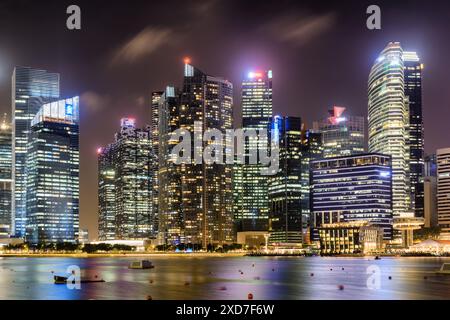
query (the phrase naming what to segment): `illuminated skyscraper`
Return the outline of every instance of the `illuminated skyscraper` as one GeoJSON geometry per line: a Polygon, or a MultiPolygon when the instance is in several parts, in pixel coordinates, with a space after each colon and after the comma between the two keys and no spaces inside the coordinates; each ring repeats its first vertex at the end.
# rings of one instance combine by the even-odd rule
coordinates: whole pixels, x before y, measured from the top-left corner
{"type": "MultiPolygon", "coordinates": [[[[249,164],[247,159],[247,164],[234,166],[236,171],[234,184],[235,192],[234,200],[235,204],[234,214],[237,228],[238,231],[264,231],[268,230],[268,217],[269,213],[268,200],[268,177],[260,174],[262,165],[258,159],[258,164],[249,164]]],[[[250,72],[242,83],[242,115],[243,119],[242,126],[244,130],[254,129],[259,130],[268,130],[270,122],[272,118],[272,70],[265,72],[250,72]]],[[[268,146],[267,141],[260,140],[250,137],[245,145],[246,158],[248,159],[249,150],[257,150],[258,145],[263,148],[268,146]]]]}
{"type": "MultiPolygon", "coordinates": [[[[208,164],[204,161],[200,164],[196,163],[195,159],[212,141],[204,141],[198,145],[194,145],[195,137],[192,141],[192,162],[181,165],[182,211],[184,222],[184,243],[197,243],[205,247],[210,244],[221,244],[234,241],[232,206],[232,164],[216,163],[208,164]]],[[[232,129],[233,85],[228,81],[217,77],[209,76],[185,61],[183,88],[180,99],[180,128],[188,131],[194,137],[194,123],[200,124],[199,129],[204,132],[209,129],[217,129],[223,133],[228,129],[232,129]]],[[[216,141],[218,147],[225,153],[224,141],[216,141]]]]}
{"type": "Polygon", "coordinates": [[[158,230],[158,226],[159,208],[158,204],[159,202],[159,197],[158,195],[159,191],[158,172],[159,164],[158,160],[159,148],[159,107],[159,102],[164,92],[158,91],[152,93],[151,98],[151,145],[152,151],[151,153],[152,157],[150,167],[151,165],[151,173],[152,177],[151,181],[152,195],[152,215],[154,218],[154,224],[155,230],[158,230]]]}
{"type": "Polygon", "coordinates": [[[424,133],[422,109],[422,75],[423,67],[416,52],[403,52],[404,68],[404,78],[405,96],[408,100],[409,112],[409,136],[410,158],[410,176],[412,199],[415,211],[415,217],[424,217],[424,133]]]}
{"type": "Polygon", "coordinates": [[[323,158],[323,147],[322,134],[319,132],[315,132],[311,130],[304,130],[302,135],[301,154],[301,186],[302,190],[301,195],[302,221],[304,233],[308,232],[311,225],[310,194],[311,194],[310,173],[311,168],[310,165],[311,161],[323,158]]]}
{"type": "Polygon", "coordinates": [[[409,174],[409,160],[410,156],[409,139],[409,116],[407,100],[405,93],[405,87],[403,50],[398,42],[388,44],[377,59],[370,72],[368,87],[369,143],[369,152],[379,153],[392,156],[393,211],[394,217],[410,217],[414,214],[411,209],[411,194],[409,174]]]}
{"type": "Polygon", "coordinates": [[[437,150],[437,196],[438,218],[438,224],[441,229],[441,236],[445,239],[450,239],[450,148],[445,148],[437,150]]]}
{"type": "Polygon", "coordinates": [[[0,125],[0,237],[8,237],[11,233],[11,207],[12,175],[11,171],[12,169],[12,129],[5,113],[2,123],[0,125]]]}
{"type": "Polygon", "coordinates": [[[314,122],[313,126],[314,130],[322,133],[324,152],[323,156],[326,158],[341,156],[345,156],[364,153],[365,149],[365,141],[364,137],[365,133],[365,122],[364,117],[356,116],[346,116],[344,113],[347,108],[335,106],[329,111],[329,117],[321,121],[314,122]]]}
{"type": "Polygon", "coordinates": [[[12,148],[13,152],[13,166],[12,170],[13,180],[12,207],[12,230],[16,236],[25,237],[26,209],[26,191],[25,160],[27,151],[28,137],[30,130],[32,120],[43,104],[57,100],[60,94],[59,85],[59,74],[55,73],[50,73],[44,70],[33,69],[28,67],[15,67],[12,78],[12,106],[13,144],[12,148]]]}
{"type": "Polygon", "coordinates": [[[175,163],[175,159],[170,155],[170,151],[179,141],[175,139],[171,139],[171,133],[180,128],[180,99],[179,92],[172,86],[168,86],[161,96],[158,103],[158,137],[159,135],[158,169],[159,211],[159,222],[158,237],[163,244],[169,244],[176,245],[185,242],[184,231],[184,218],[182,210],[182,201],[181,166],[175,163]]]}
{"type": "Polygon", "coordinates": [[[279,171],[274,175],[268,177],[269,220],[270,242],[280,244],[302,244],[302,195],[301,174],[302,168],[301,164],[302,150],[302,126],[301,119],[296,117],[285,117],[275,116],[271,124],[271,130],[275,136],[271,138],[279,141],[279,171]]]}
{"type": "Polygon", "coordinates": [[[99,149],[99,227],[105,229],[99,230],[99,234],[105,239],[110,238],[114,235],[114,239],[120,240],[141,239],[147,239],[155,235],[154,222],[152,215],[152,205],[151,172],[150,168],[151,158],[151,146],[150,137],[151,131],[149,127],[142,129],[136,128],[135,119],[123,118],[121,122],[121,129],[115,136],[115,142],[103,149],[99,149]],[[115,228],[114,232],[111,229],[113,224],[115,228]]]}
{"type": "Polygon", "coordinates": [[[26,222],[26,240],[32,243],[45,243],[74,242],[78,240],[79,228],[79,97],[70,98],[43,105],[31,122],[26,160],[26,185],[27,189],[26,206],[27,217],[26,222]]]}

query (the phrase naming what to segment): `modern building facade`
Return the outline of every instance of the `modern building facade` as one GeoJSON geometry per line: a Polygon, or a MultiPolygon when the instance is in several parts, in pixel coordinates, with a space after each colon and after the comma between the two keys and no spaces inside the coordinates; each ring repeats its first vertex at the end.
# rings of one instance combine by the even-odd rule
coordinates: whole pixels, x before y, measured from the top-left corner
{"type": "MultiPolygon", "coordinates": [[[[236,173],[235,172],[234,189],[236,190],[234,198],[234,216],[237,231],[268,231],[269,208],[268,203],[268,177],[261,174],[262,165],[258,159],[258,164],[249,164],[249,157],[250,150],[257,150],[258,147],[263,148],[268,147],[268,141],[261,139],[250,137],[245,144],[246,163],[242,165],[237,164],[235,167],[236,173]]],[[[272,79],[273,75],[271,70],[264,72],[250,72],[242,82],[242,130],[262,130],[267,131],[273,114],[272,107],[272,79]]]]}
{"type": "Polygon", "coordinates": [[[279,146],[279,171],[275,174],[268,177],[269,220],[270,242],[276,244],[302,244],[302,188],[301,179],[302,167],[301,163],[302,155],[302,123],[300,118],[296,117],[287,117],[275,116],[271,123],[272,139],[277,139],[279,146]]]}
{"type": "Polygon", "coordinates": [[[12,104],[13,158],[12,178],[13,182],[12,205],[12,230],[16,236],[25,237],[26,213],[26,184],[25,165],[28,141],[28,136],[30,132],[31,122],[43,104],[59,99],[60,90],[59,83],[60,79],[59,74],[33,68],[17,66],[14,70],[12,77],[12,104]]]}
{"type": "Polygon", "coordinates": [[[12,195],[12,133],[11,125],[5,113],[2,123],[0,125],[0,237],[8,237],[11,233],[11,213],[12,207],[11,203],[12,195]]]}
{"type": "Polygon", "coordinates": [[[437,158],[437,197],[438,219],[438,224],[441,229],[441,236],[445,239],[450,239],[450,148],[446,148],[442,149],[438,149],[436,154],[437,158]]]}
{"type": "MultiPolygon", "coordinates": [[[[392,164],[390,156],[379,154],[364,154],[346,157],[340,157],[311,161],[311,178],[312,192],[311,209],[314,220],[314,225],[316,229],[323,225],[343,222],[366,221],[384,230],[384,239],[388,240],[392,239],[392,164]]],[[[317,240],[316,230],[313,234],[313,239],[317,240]]]]}
{"type": "Polygon", "coordinates": [[[410,172],[411,198],[416,217],[424,217],[424,132],[422,106],[422,78],[423,66],[416,52],[405,52],[403,53],[404,69],[404,82],[405,96],[407,100],[409,113],[409,132],[410,172]]]}
{"type": "Polygon", "coordinates": [[[438,222],[437,199],[437,178],[433,176],[426,176],[424,179],[424,228],[433,228],[438,226],[438,222]]]}
{"type": "Polygon", "coordinates": [[[381,53],[375,62],[370,72],[368,86],[368,120],[369,152],[390,155],[392,160],[393,213],[395,217],[411,217],[415,214],[412,210],[410,181],[409,174],[410,169],[409,126],[409,116],[407,100],[405,93],[405,67],[402,48],[399,42],[391,42],[381,53]]]}
{"type": "Polygon", "coordinates": [[[136,120],[131,118],[122,118],[121,123],[121,130],[115,134],[115,142],[103,149],[98,150],[99,178],[99,229],[100,239],[105,240],[114,236],[114,240],[132,240],[147,239],[155,235],[154,222],[152,215],[151,160],[151,141],[150,137],[151,131],[149,127],[142,129],[136,128],[136,120]]]}
{"type": "Polygon", "coordinates": [[[214,141],[208,140],[196,145],[195,140],[196,129],[202,132],[211,129],[216,129],[223,133],[232,127],[233,87],[232,83],[222,78],[210,76],[196,68],[186,61],[185,65],[183,87],[180,98],[180,105],[179,120],[180,128],[192,136],[191,160],[181,165],[182,207],[182,213],[184,220],[184,243],[200,244],[205,248],[209,245],[228,243],[234,241],[233,224],[232,183],[232,164],[202,161],[198,164],[197,158],[212,143],[225,154],[225,146],[224,141],[214,141]]]}
{"type": "Polygon", "coordinates": [[[158,137],[159,141],[158,154],[158,170],[157,175],[158,187],[159,207],[158,211],[159,215],[159,223],[158,236],[160,244],[177,245],[185,242],[184,229],[184,218],[182,208],[181,166],[175,163],[175,159],[171,155],[171,151],[175,145],[180,141],[171,137],[171,133],[180,128],[180,97],[179,92],[174,86],[167,86],[160,98],[158,104],[158,137]]]}
{"type": "Polygon", "coordinates": [[[347,108],[335,106],[329,110],[329,117],[320,121],[314,122],[313,127],[314,131],[322,133],[323,145],[324,150],[322,155],[326,158],[342,156],[347,156],[364,153],[365,151],[365,121],[364,117],[356,116],[349,116],[344,113],[347,108]]]}
{"type": "Polygon", "coordinates": [[[74,97],[43,105],[31,122],[26,159],[26,213],[26,240],[35,244],[42,243],[77,242],[79,233],[79,97],[74,97]]]}

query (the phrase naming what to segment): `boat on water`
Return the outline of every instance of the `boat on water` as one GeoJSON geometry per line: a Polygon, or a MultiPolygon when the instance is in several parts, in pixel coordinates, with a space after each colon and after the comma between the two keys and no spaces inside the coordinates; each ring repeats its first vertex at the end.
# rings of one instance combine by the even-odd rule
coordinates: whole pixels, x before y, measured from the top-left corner
{"type": "Polygon", "coordinates": [[[376,260],[381,260],[381,257],[380,256],[376,256],[375,259],[376,260]]]}
{"type": "Polygon", "coordinates": [[[138,261],[135,261],[131,262],[128,268],[131,269],[149,269],[154,268],[154,266],[151,261],[147,260],[142,260],[138,261]]]}
{"type": "MultiPolygon", "coordinates": [[[[70,277],[64,276],[59,276],[55,275],[54,278],[54,283],[57,284],[67,284],[68,278],[70,277]]],[[[80,281],[80,283],[92,283],[105,282],[105,280],[103,279],[96,279],[98,278],[91,279],[83,279],[83,277],[80,281]]]]}
{"type": "Polygon", "coordinates": [[[440,269],[440,270],[437,271],[438,274],[450,275],[450,263],[443,263],[440,269]]]}

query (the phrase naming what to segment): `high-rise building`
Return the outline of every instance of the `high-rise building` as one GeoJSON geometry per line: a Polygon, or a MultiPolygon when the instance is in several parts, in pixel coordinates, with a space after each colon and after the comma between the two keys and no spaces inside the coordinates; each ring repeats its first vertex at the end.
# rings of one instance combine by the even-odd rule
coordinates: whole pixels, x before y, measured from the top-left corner
{"type": "Polygon", "coordinates": [[[322,133],[324,153],[323,155],[325,158],[342,156],[346,156],[364,153],[365,149],[365,121],[364,117],[358,116],[350,116],[344,115],[346,108],[335,106],[329,110],[329,117],[320,121],[314,122],[313,125],[314,130],[322,133]]]}
{"type": "Polygon", "coordinates": [[[151,172],[150,168],[151,158],[151,144],[150,137],[151,131],[149,127],[142,129],[136,128],[136,120],[132,118],[122,118],[120,131],[115,134],[115,142],[103,149],[99,149],[99,226],[106,229],[98,231],[102,236],[101,240],[106,240],[114,235],[115,240],[147,239],[155,235],[154,222],[152,215],[152,205],[151,172]],[[114,224],[114,233],[111,229],[114,224]]]}
{"type": "Polygon", "coordinates": [[[446,239],[450,239],[450,148],[446,148],[442,149],[438,149],[436,154],[437,158],[437,196],[438,218],[438,224],[441,229],[441,236],[446,239]]]}
{"type": "MultiPolygon", "coordinates": [[[[249,137],[245,144],[246,164],[238,164],[234,167],[236,171],[234,183],[235,195],[234,214],[236,225],[238,231],[267,231],[269,211],[268,202],[268,177],[260,174],[262,165],[258,159],[258,164],[252,164],[248,163],[249,151],[267,147],[269,141],[252,137],[249,137]]],[[[272,70],[265,72],[250,72],[242,83],[242,130],[268,130],[270,122],[272,118],[272,70]]]]}
{"type": "Polygon", "coordinates": [[[318,228],[325,224],[332,224],[340,222],[367,221],[374,225],[384,229],[384,238],[388,240],[392,239],[392,180],[391,157],[379,154],[362,154],[353,156],[322,159],[311,162],[311,174],[312,194],[311,209],[314,220],[314,227],[318,228]]]}
{"type": "Polygon", "coordinates": [[[159,201],[158,191],[159,193],[158,173],[159,161],[158,163],[159,145],[159,102],[164,92],[160,91],[155,91],[157,92],[152,92],[151,99],[151,143],[152,151],[151,170],[152,178],[151,182],[152,194],[152,215],[154,218],[154,224],[155,230],[158,230],[158,221],[159,213],[158,215],[159,207],[158,205],[159,201]]]}
{"type": "Polygon", "coordinates": [[[33,243],[77,242],[79,232],[79,97],[74,97],[43,105],[31,122],[25,166],[26,185],[27,191],[26,196],[26,240],[33,243]]]}
{"type": "Polygon", "coordinates": [[[12,77],[12,118],[13,144],[12,148],[13,152],[13,164],[12,173],[13,181],[12,204],[12,231],[16,236],[25,237],[26,211],[26,187],[25,162],[27,151],[28,137],[30,130],[31,122],[43,104],[53,101],[58,99],[60,94],[59,85],[59,74],[31,68],[27,67],[15,67],[12,77]]]}
{"type": "Polygon", "coordinates": [[[116,218],[116,179],[117,173],[113,155],[115,150],[113,145],[108,146],[97,150],[98,158],[98,208],[99,212],[98,221],[98,236],[100,241],[111,240],[116,240],[116,218]]]}
{"type": "Polygon", "coordinates": [[[6,113],[0,126],[0,237],[8,237],[11,233],[11,216],[12,178],[12,131],[10,123],[7,119],[6,113]]]}
{"type": "Polygon", "coordinates": [[[411,211],[411,192],[409,174],[410,153],[409,142],[409,116],[407,100],[405,93],[405,86],[403,50],[399,42],[391,42],[380,54],[371,70],[368,84],[369,148],[369,152],[390,155],[392,159],[393,213],[395,217],[411,217],[415,214],[411,211]]]}
{"type": "Polygon", "coordinates": [[[429,228],[436,227],[438,224],[437,200],[437,178],[434,176],[426,176],[424,179],[424,227],[429,228]]]}
{"type": "Polygon", "coordinates": [[[424,131],[422,109],[422,75],[423,67],[416,52],[405,52],[403,53],[404,69],[404,82],[405,96],[408,102],[409,118],[409,137],[410,159],[410,173],[411,197],[416,217],[424,217],[424,131]]]}
{"type": "Polygon", "coordinates": [[[425,158],[424,176],[430,176],[437,177],[437,161],[436,154],[431,154],[433,155],[427,155],[425,158]]]}
{"type": "Polygon", "coordinates": [[[301,164],[302,150],[302,126],[301,119],[297,117],[285,117],[275,116],[271,123],[271,132],[275,135],[270,138],[275,139],[279,142],[279,169],[276,174],[269,176],[268,183],[269,215],[269,220],[270,242],[280,244],[302,244],[302,193],[301,176],[302,168],[301,164]]]}
{"type": "MultiPolygon", "coordinates": [[[[301,206],[303,230],[304,234],[309,231],[311,224],[310,196],[311,192],[310,175],[310,165],[311,161],[321,159],[323,158],[323,149],[322,134],[319,132],[315,132],[311,130],[304,130],[302,135],[301,156],[301,186],[302,190],[301,195],[301,206]]],[[[304,239],[309,239],[309,237],[305,237],[304,239]]]]}
{"type": "Polygon", "coordinates": [[[179,141],[171,138],[171,133],[180,128],[180,99],[179,92],[172,86],[167,86],[158,103],[158,137],[159,141],[158,154],[158,184],[159,210],[158,208],[159,220],[158,237],[162,244],[176,245],[185,242],[184,231],[184,219],[182,209],[182,201],[181,166],[175,163],[175,159],[170,155],[170,151],[179,141]]]}
{"type": "MultiPolygon", "coordinates": [[[[183,88],[181,94],[179,119],[180,129],[187,130],[192,136],[192,158],[190,162],[181,165],[182,207],[182,213],[184,220],[184,243],[200,244],[204,247],[210,244],[221,244],[234,241],[233,227],[232,196],[232,164],[218,163],[207,163],[201,160],[201,164],[196,163],[196,159],[212,141],[204,141],[195,145],[194,129],[205,131],[211,129],[217,129],[223,133],[228,129],[232,129],[233,84],[224,79],[207,75],[185,60],[183,88]],[[195,128],[196,123],[199,127],[195,128]]],[[[214,141],[215,145],[225,153],[224,141],[214,141]]]]}

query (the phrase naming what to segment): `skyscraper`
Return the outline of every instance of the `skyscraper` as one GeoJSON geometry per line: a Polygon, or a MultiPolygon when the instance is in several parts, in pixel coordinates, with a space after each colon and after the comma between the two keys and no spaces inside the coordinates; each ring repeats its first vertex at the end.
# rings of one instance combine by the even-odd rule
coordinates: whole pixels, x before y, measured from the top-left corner
{"type": "Polygon", "coordinates": [[[167,86],[158,103],[158,135],[159,139],[158,158],[158,175],[159,219],[159,231],[158,236],[161,243],[165,244],[176,245],[185,242],[184,229],[184,218],[182,208],[181,166],[176,164],[174,158],[170,155],[170,151],[179,141],[171,138],[171,133],[180,128],[180,96],[178,91],[172,86],[167,86]]]}
{"type": "Polygon", "coordinates": [[[438,218],[438,224],[441,229],[441,236],[445,239],[450,239],[450,148],[446,148],[442,149],[438,149],[436,154],[437,158],[437,196],[438,218]]]}
{"type": "Polygon", "coordinates": [[[13,166],[12,170],[13,180],[12,207],[12,231],[16,236],[25,237],[26,209],[26,189],[25,160],[27,151],[28,137],[30,130],[32,120],[43,104],[53,101],[59,98],[59,74],[55,73],[50,73],[44,70],[33,69],[28,67],[15,67],[12,77],[12,106],[13,144],[12,148],[13,152],[13,166]]]}
{"type": "Polygon", "coordinates": [[[12,175],[12,132],[10,123],[7,119],[6,113],[0,126],[0,237],[8,237],[11,233],[11,213],[12,205],[11,207],[12,175]]]}
{"type": "Polygon", "coordinates": [[[302,168],[301,163],[302,151],[301,147],[302,141],[302,126],[301,119],[297,117],[285,117],[275,116],[272,121],[271,126],[271,131],[275,136],[270,138],[278,140],[279,144],[279,171],[274,175],[268,177],[269,220],[270,242],[281,244],[302,244],[302,193],[301,176],[302,168]]]}
{"type": "MultiPolygon", "coordinates": [[[[311,191],[310,175],[311,167],[310,165],[311,161],[323,158],[323,143],[322,134],[319,132],[315,132],[311,130],[303,130],[301,150],[301,185],[302,189],[301,196],[302,223],[304,233],[308,232],[311,226],[311,209],[310,207],[311,203],[310,199],[311,191]]],[[[305,238],[309,240],[309,237],[305,238]]]]}
{"type": "Polygon", "coordinates": [[[25,166],[26,184],[27,191],[26,196],[26,240],[36,244],[42,243],[74,242],[78,240],[79,228],[79,97],[65,99],[43,105],[31,122],[25,166]]]}
{"type": "MultiPolygon", "coordinates": [[[[185,61],[183,88],[181,94],[179,120],[180,128],[188,131],[194,139],[192,139],[192,161],[181,165],[182,207],[182,212],[184,220],[184,243],[197,243],[205,247],[210,244],[221,244],[234,241],[232,207],[232,165],[222,163],[207,163],[203,160],[201,164],[196,163],[195,158],[213,141],[204,141],[199,145],[195,145],[194,128],[197,123],[201,126],[197,129],[203,132],[209,129],[217,129],[223,133],[232,126],[233,87],[230,81],[217,77],[209,76],[185,61]]],[[[224,141],[214,141],[217,146],[225,153],[224,141]]]]}
{"type": "Polygon", "coordinates": [[[356,116],[348,116],[344,114],[346,108],[335,106],[329,110],[329,117],[320,121],[314,122],[313,127],[314,130],[322,133],[324,152],[323,156],[326,158],[341,156],[346,156],[364,153],[365,149],[365,121],[364,117],[356,116]]]}
{"type": "Polygon", "coordinates": [[[159,213],[158,215],[159,207],[158,205],[159,201],[159,197],[158,195],[159,191],[158,172],[159,164],[158,160],[159,148],[159,102],[164,92],[160,91],[155,91],[157,92],[152,92],[151,99],[151,146],[152,150],[151,171],[152,177],[151,181],[152,195],[152,215],[154,218],[154,224],[155,230],[158,230],[158,221],[159,213]]]}
{"type": "Polygon", "coordinates": [[[409,118],[409,137],[410,159],[410,177],[412,200],[416,217],[424,217],[424,131],[422,109],[422,75],[423,67],[416,52],[405,52],[403,53],[404,67],[404,80],[405,96],[408,102],[409,118]]]}
{"type": "MultiPolygon", "coordinates": [[[[258,160],[258,164],[237,164],[235,167],[236,172],[235,176],[234,187],[238,193],[235,192],[235,209],[234,215],[238,231],[267,231],[269,210],[268,203],[268,176],[261,175],[260,171],[262,166],[258,160]]],[[[268,130],[270,122],[272,118],[272,70],[265,72],[250,72],[242,83],[242,128],[245,130],[268,130]]],[[[267,141],[257,139],[250,137],[245,144],[246,160],[248,157],[249,150],[257,150],[258,147],[263,148],[267,147],[267,141]]]]}
{"type": "Polygon", "coordinates": [[[311,210],[314,218],[315,229],[325,224],[331,224],[340,222],[366,221],[384,229],[384,237],[387,241],[392,239],[392,190],[391,157],[379,154],[363,154],[345,157],[339,157],[316,160],[311,162],[312,206],[311,210]]]}
{"type": "Polygon", "coordinates": [[[103,149],[99,149],[99,229],[99,234],[106,240],[114,235],[115,240],[147,239],[155,235],[154,222],[152,215],[152,198],[150,162],[151,164],[151,146],[150,137],[151,131],[149,127],[142,129],[136,128],[136,119],[128,118],[122,118],[120,131],[115,134],[115,142],[103,149]],[[115,230],[111,230],[113,226],[115,230]]]}
{"type": "Polygon", "coordinates": [[[409,122],[409,116],[405,93],[404,65],[403,50],[399,42],[390,42],[377,59],[370,72],[368,86],[369,144],[369,152],[390,155],[392,159],[393,212],[395,217],[411,217],[413,214],[410,201],[411,195],[410,191],[409,166],[410,150],[408,142],[409,122]]]}

